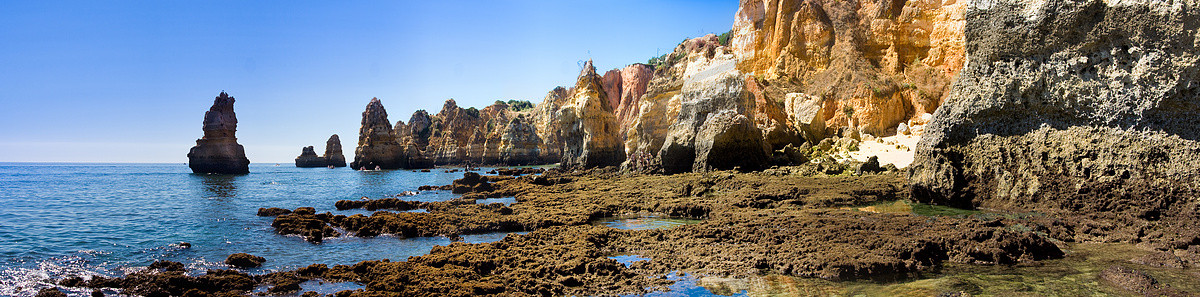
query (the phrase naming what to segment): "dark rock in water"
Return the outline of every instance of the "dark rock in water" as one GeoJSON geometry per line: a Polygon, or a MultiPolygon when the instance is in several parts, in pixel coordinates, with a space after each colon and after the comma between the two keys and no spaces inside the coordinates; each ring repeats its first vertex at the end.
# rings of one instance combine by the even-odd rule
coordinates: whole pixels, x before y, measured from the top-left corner
{"type": "Polygon", "coordinates": [[[182,263],[171,261],[165,261],[161,260],[153,263],[147,267],[147,270],[177,271],[186,271],[185,267],[182,263]]]}
{"type": "Polygon", "coordinates": [[[405,157],[405,148],[397,141],[396,136],[393,132],[393,128],[387,117],[387,113],[379,99],[373,98],[367,106],[362,118],[358,144],[356,148],[354,160],[350,165],[353,169],[364,169],[371,170],[377,167],[384,169],[391,169],[408,168],[405,157]]]}
{"type": "MultiPolygon", "coordinates": [[[[302,154],[295,159],[296,167],[345,167],[346,163],[342,151],[341,143],[338,135],[334,134],[327,140],[325,152],[324,156],[317,156],[313,146],[309,146],[302,149],[302,154]]],[[[367,169],[374,169],[373,167],[367,169]]]]}
{"type": "Polygon", "coordinates": [[[869,173],[877,173],[885,170],[881,167],[877,156],[870,156],[868,160],[858,166],[855,172],[856,175],[861,175],[869,173]]]}
{"type": "Polygon", "coordinates": [[[272,222],[272,226],[278,234],[285,235],[298,235],[302,237],[307,241],[314,243],[318,243],[322,242],[324,238],[341,236],[341,234],[325,223],[325,220],[334,217],[331,213],[315,214],[315,209],[308,207],[301,207],[289,214],[277,216],[272,222]]]}
{"type": "Polygon", "coordinates": [[[368,200],[340,200],[335,203],[335,207],[339,210],[357,209],[361,208],[369,211],[373,211],[381,209],[387,209],[401,211],[406,211],[420,208],[423,203],[416,201],[408,201],[395,198],[384,198],[386,199],[368,200]]]}
{"type": "Polygon", "coordinates": [[[177,245],[178,247],[186,249],[192,247],[192,244],[187,242],[181,242],[177,243],[177,245]]]}
{"type": "Polygon", "coordinates": [[[68,295],[56,288],[45,288],[38,291],[38,293],[34,296],[39,297],[67,297],[68,295]]]}
{"type": "Polygon", "coordinates": [[[105,296],[105,295],[102,290],[96,289],[91,292],[91,296],[94,297],[101,297],[105,296]]]}
{"type": "MultiPolygon", "coordinates": [[[[176,262],[162,263],[157,262],[150,268],[129,274],[120,278],[109,278],[101,276],[93,277],[82,286],[92,288],[118,288],[122,294],[146,296],[241,296],[246,295],[258,284],[253,277],[247,274],[232,270],[208,270],[204,275],[196,276],[189,276],[182,268],[182,264],[176,262]],[[154,268],[158,265],[165,268],[154,268]]],[[[92,296],[103,295],[102,291],[94,290],[92,296]]]]}
{"type": "Polygon", "coordinates": [[[325,160],[327,165],[337,167],[346,167],[347,165],[342,148],[341,142],[339,136],[333,133],[327,141],[324,155],[322,156],[325,160]]]}
{"type": "Polygon", "coordinates": [[[222,91],[210,109],[205,115],[203,128],[204,136],[196,141],[196,146],[192,147],[188,155],[190,168],[196,173],[244,174],[249,172],[248,167],[250,162],[246,157],[243,147],[237,143],[235,134],[237,122],[233,107],[235,99],[222,91]]]}
{"type": "Polygon", "coordinates": [[[308,146],[303,148],[300,156],[295,159],[295,163],[296,167],[326,167],[326,161],[324,158],[317,155],[316,154],[313,146],[308,146]]]}
{"type": "Polygon", "coordinates": [[[227,257],[224,263],[231,266],[239,268],[249,268],[260,267],[266,260],[265,258],[245,253],[236,253],[227,257]]]}
{"type": "Polygon", "coordinates": [[[470,193],[474,193],[492,191],[493,189],[487,178],[473,172],[465,172],[463,178],[454,181],[452,193],[457,194],[470,193]]]}
{"type": "Polygon", "coordinates": [[[284,215],[292,213],[292,211],[287,209],[271,207],[272,208],[260,208],[257,212],[257,216],[275,216],[284,215]]]}

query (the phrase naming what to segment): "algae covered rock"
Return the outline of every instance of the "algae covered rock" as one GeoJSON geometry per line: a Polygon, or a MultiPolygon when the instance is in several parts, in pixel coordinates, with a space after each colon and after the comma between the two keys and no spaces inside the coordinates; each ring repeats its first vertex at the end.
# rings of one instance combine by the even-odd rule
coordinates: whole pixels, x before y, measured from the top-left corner
{"type": "Polygon", "coordinates": [[[239,268],[249,268],[260,267],[266,260],[265,258],[245,253],[235,253],[228,256],[224,263],[231,266],[239,268]]]}

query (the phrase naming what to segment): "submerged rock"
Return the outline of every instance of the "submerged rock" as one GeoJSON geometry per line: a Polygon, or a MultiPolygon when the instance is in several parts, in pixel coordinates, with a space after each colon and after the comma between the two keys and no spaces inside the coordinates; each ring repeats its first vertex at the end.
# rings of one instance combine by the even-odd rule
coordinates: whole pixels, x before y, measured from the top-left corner
{"type": "Polygon", "coordinates": [[[196,146],[192,147],[188,154],[190,168],[195,173],[249,174],[248,166],[250,162],[246,157],[243,147],[238,143],[235,135],[237,122],[233,107],[235,99],[223,91],[215,99],[213,104],[209,111],[205,113],[203,129],[205,135],[196,141],[196,146]]]}
{"type": "Polygon", "coordinates": [[[266,260],[265,258],[245,253],[235,253],[228,256],[224,263],[231,266],[239,268],[251,268],[260,267],[266,260]]]}

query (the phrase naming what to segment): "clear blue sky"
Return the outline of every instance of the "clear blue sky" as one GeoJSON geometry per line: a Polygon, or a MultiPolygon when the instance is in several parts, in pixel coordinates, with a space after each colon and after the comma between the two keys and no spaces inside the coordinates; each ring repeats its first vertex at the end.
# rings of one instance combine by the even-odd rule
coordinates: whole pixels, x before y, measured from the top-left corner
{"type": "Polygon", "coordinates": [[[540,100],[552,87],[573,85],[582,61],[593,58],[598,69],[618,68],[669,51],[684,38],[730,30],[738,1],[332,1],[328,3],[289,1],[0,1],[0,143],[0,162],[186,162],[186,152],[201,135],[202,116],[222,89],[237,98],[238,136],[252,162],[289,163],[306,144],[321,147],[329,134],[340,134],[348,157],[352,159],[361,113],[372,96],[381,98],[392,120],[406,120],[416,108],[437,112],[446,98],[453,98],[462,106],[485,106],[498,99],[540,100]]]}

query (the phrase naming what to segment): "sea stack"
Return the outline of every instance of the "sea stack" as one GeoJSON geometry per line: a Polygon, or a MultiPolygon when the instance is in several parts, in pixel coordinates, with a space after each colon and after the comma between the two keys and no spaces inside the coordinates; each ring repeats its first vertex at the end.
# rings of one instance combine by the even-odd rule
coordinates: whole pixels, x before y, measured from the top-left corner
{"type": "Polygon", "coordinates": [[[237,122],[233,107],[235,99],[223,91],[215,99],[213,105],[205,115],[203,125],[204,136],[196,141],[197,145],[192,147],[188,155],[190,168],[196,173],[243,174],[249,173],[248,166],[250,162],[246,157],[243,146],[237,143],[235,134],[237,122]]]}
{"type": "Polygon", "coordinates": [[[355,169],[373,169],[377,167],[384,169],[397,169],[405,167],[404,149],[397,140],[391,123],[387,117],[387,113],[379,99],[373,98],[367,106],[362,119],[358,144],[356,148],[354,161],[349,165],[355,169]]]}
{"type": "Polygon", "coordinates": [[[342,149],[340,138],[337,134],[334,134],[327,140],[325,152],[323,157],[327,165],[337,167],[346,167],[347,165],[342,149]]]}
{"type": "Polygon", "coordinates": [[[295,163],[296,167],[302,167],[306,168],[315,167],[323,167],[327,166],[325,158],[316,155],[315,151],[313,146],[309,146],[302,148],[302,154],[295,159],[295,163]]]}

